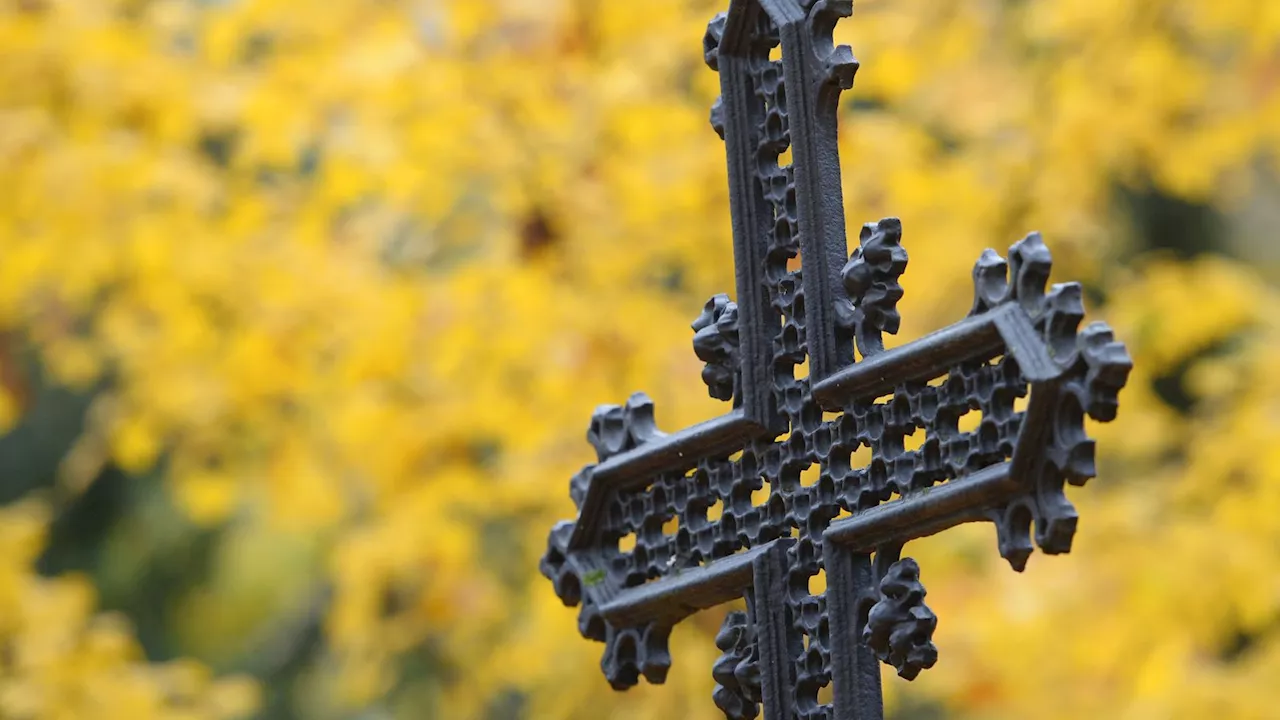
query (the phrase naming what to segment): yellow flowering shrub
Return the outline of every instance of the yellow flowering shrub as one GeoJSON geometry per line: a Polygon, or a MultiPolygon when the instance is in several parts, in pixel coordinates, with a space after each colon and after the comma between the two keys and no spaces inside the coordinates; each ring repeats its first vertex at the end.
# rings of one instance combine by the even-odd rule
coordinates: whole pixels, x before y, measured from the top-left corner
{"type": "MultiPolygon", "coordinates": [[[[534,570],[550,523],[572,514],[566,481],[590,455],[583,437],[592,408],[643,388],[655,399],[662,428],[679,428],[716,412],[701,383],[688,325],[709,295],[733,288],[724,150],[706,121],[718,79],[702,65],[700,37],[720,2],[545,0],[0,0],[0,329],[22,339],[54,382],[94,397],[81,434],[61,463],[49,509],[56,516],[107,468],[163,479],[162,511],[217,539],[207,577],[173,609],[175,645],[193,660],[149,664],[116,614],[96,614],[88,579],[35,573],[45,512],[17,504],[0,515],[0,640],[0,717],[228,717],[253,710],[253,691],[208,669],[250,671],[301,717],[711,718],[712,612],[691,620],[674,633],[675,671],[666,686],[612,694],[597,669],[600,647],[578,638],[573,617],[534,570]],[[278,650],[303,668],[284,685],[255,664],[262,636],[299,618],[317,625],[321,641],[278,650]]],[[[1232,213],[1280,154],[1280,6],[1266,0],[1058,0],[950,3],[863,0],[837,32],[864,64],[842,110],[843,193],[850,223],[900,215],[910,256],[900,342],[956,319],[968,303],[969,269],[983,247],[1003,248],[1032,228],[1045,232],[1063,277],[1084,277],[1137,362],[1117,424],[1100,428],[1101,479],[1075,496],[1083,521],[1072,557],[1034,558],[1024,578],[1002,566],[989,528],[966,528],[919,544],[943,660],[908,689],[886,682],[892,709],[934,704],[961,718],[1262,717],[1278,701],[1280,591],[1268,576],[1280,518],[1279,295],[1245,267],[1226,260],[1147,256],[1116,191],[1155,192],[1232,213]]],[[[8,384],[0,393],[0,424],[19,424],[31,409],[8,384]]]]}
{"type": "Polygon", "coordinates": [[[218,720],[245,716],[257,706],[257,687],[247,678],[212,679],[208,669],[187,660],[149,665],[133,638],[128,622],[117,615],[94,612],[94,590],[84,578],[68,576],[50,579],[33,576],[29,569],[42,548],[48,511],[35,503],[23,503],[0,509],[0,641],[6,650],[0,664],[0,716],[16,720],[89,718],[155,720],[218,720]]]}

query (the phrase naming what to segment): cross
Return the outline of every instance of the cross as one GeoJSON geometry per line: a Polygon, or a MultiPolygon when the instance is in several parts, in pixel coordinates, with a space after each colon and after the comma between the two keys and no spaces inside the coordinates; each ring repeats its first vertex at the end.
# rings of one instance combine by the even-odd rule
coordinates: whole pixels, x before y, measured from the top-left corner
{"type": "Polygon", "coordinates": [[[1132,363],[1125,348],[1102,322],[1079,328],[1084,315],[1079,283],[1047,285],[1052,257],[1037,233],[1012,245],[1006,259],[987,249],[973,267],[973,305],[965,319],[907,344],[886,350],[882,335],[899,331],[900,278],[907,266],[900,221],[890,218],[862,227],[857,248],[847,254],[837,147],[837,103],[859,67],[847,46],[832,47],[835,22],[853,13],[850,0],[735,0],[710,22],[704,41],[706,63],[720,75],[721,91],[710,120],[726,146],[736,274],[736,302],[722,294],[711,298],[693,324],[693,346],[711,396],[731,404],[726,414],[668,435],[656,429],[653,402],[642,393],[594,411],[587,435],[598,457],[569,483],[578,518],[554,526],[540,568],[566,606],[580,606],[580,634],[605,645],[601,668],[614,689],[664,681],[671,663],[667,642],[672,626],[693,613],[743,597],[747,611],[729,611],[714,642],[724,653],[713,667],[714,701],[729,719],[881,720],[880,661],[908,680],[936,663],[935,616],[926,605],[917,562],[901,555],[905,543],[968,522],[993,523],[1000,555],[1021,572],[1035,544],[1048,555],[1069,552],[1078,516],[1062,490],[1094,477],[1094,443],[1084,431],[1084,417],[1112,421],[1132,363]],[[808,580],[825,571],[827,590],[811,594],[808,580]],[[975,429],[961,430],[960,418],[980,412],[975,429]],[[832,685],[832,704],[820,703],[819,690],[832,685]],[[780,167],[778,157],[790,147],[793,163],[780,167]]]}

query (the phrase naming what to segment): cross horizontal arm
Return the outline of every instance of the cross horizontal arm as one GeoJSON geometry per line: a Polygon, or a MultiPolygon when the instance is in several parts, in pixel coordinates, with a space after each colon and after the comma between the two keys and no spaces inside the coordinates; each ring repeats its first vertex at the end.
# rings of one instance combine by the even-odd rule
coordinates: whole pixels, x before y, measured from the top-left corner
{"type": "Polygon", "coordinates": [[[753,565],[757,558],[773,550],[776,545],[784,549],[793,542],[787,537],[755,547],[745,552],[715,561],[702,568],[691,569],[621,593],[600,609],[605,619],[619,626],[633,626],[656,622],[673,624],[698,611],[740,598],[753,582],[753,565]]]}
{"type": "Polygon", "coordinates": [[[903,346],[882,352],[842,369],[814,386],[813,397],[826,410],[839,410],[849,402],[868,401],[889,393],[902,383],[924,381],[936,378],[958,363],[976,359],[984,359],[1004,349],[1017,359],[1024,377],[1032,382],[1054,379],[1064,373],[1064,368],[1054,363],[1046,345],[1036,334],[1030,319],[1020,306],[1010,304],[981,315],[970,317],[903,346]]]}
{"type": "Polygon", "coordinates": [[[840,545],[852,551],[869,553],[886,544],[899,545],[911,540],[932,535],[959,524],[983,519],[986,509],[1006,503],[1024,489],[1020,483],[1010,475],[1011,463],[1005,462],[984,469],[966,478],[915,493],[899,500],[873,507],[853,517],[832,523],[823,534],[824,542],[840,545]]]}
{"type": "Polygon", "coordinates": [[[754,439],[769,434],[767,430],[745,415],[741,408],[721,416],[661,437],[609,458],[589,470],[579,514],[569,545],[571,550],[588,546],[594,541],[596,528],[604,502],[618,492],[644,486],[660,473],[683,471],[695,467],[700,459],[719,454],[727,455],[754,439]]]}

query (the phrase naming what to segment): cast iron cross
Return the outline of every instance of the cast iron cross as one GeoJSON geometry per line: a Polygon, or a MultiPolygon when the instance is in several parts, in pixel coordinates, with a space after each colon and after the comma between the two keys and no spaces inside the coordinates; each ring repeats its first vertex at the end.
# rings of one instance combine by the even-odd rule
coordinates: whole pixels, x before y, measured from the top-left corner
{"type": "Polygon", "coordinates": [[[600,406],[587,433],[599,459],[574,476],[570,489],[579,517],[554,527],[541,568],[567,606],[581,605],[579,628],[584,637],[605,643],[602,670],[614,688],[664,680],[670,664],[667,641],[672,626],[696,611],[745,597],[747,611],[729,612],[715,643],[724,653],[713,669],[715,702],[729,718],[805,719],[871,720],[883,717],[878,662],[891,664],[908,680],[935,663],[934,615],[925,605],[918,564],[900,554],[905,542],[972,521],[993,522],[1001,555],[1017,570],[1024,568],[1034,541],[1045,553],[1068,553],[1078,518],[1062,489],[1094,477],[1094,445],[1084,432],[1084,416],[1110,421],[1132,364],[1125,348],[1101,322],[1079,329],[1083,314],[1080,284],[1047,285],[1051,256],[1036,233],[1012,245],[1007,261],[988,249],[973,267],[974,301],[967,318],[901,347],[885,350],[881,335],[899,330],[900,277],[908,266],[898,219],[863,226],[858,247],[847,257],[836,138],[838,98],[858,69],[848,47],[831,45],[835,22],[853,11],[848,0],[736,0],[710,23],[705,40],[706,63],[720,74],[722,93],[710,116],[727,147],[738,302],[715,295],[694,322],[693,345],[712,397],[733,403],[727,414],[668,435],[655,429],[653,402],[639,392],[621,406],[600,406]],[[810,578],[825,571],[826,592],[810,593],[810,578]],[[961,416],[981,413],[972,430],[961,429],[961,416]],[[833,704],[820,703],[819,690],[831,683],[833,704]],[[793,164],[780,167],[778,157],[790,147],[793,164]],[[796,376],[807,359],[808,377],[796,376]],[[802,270],[788,269],[798,255],[802,270]]]}

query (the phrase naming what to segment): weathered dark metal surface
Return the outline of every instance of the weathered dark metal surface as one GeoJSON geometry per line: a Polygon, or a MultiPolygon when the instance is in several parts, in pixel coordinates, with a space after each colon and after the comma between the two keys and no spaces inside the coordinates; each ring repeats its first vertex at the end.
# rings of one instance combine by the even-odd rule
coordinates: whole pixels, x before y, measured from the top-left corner
{"type": "Polygon", "coordinates": [[[994,523],[1000,554],[1021,571],[1035,544],[1049,554],[1069,552],[1078,519],[1062,488],[1094,477],[1094,443],[1084,432],[1084,418],[1111,421],[1132,363],[1125,349],[1100,322],[1078,329],[1084,315],[1079,284],[1047,285],[1052,261],[1048,249],[1035,233],[1012,245],[1007,261],[988,249],[974,265],[974,302],[968,318],[909,344],[885,351],[882,334],[899,330],[900,277],[908,266],[900,222],[892,218],[864,226],[852,255],[847,254],[836,145],[836,104],[841,91],[851,86],[857,65],[847,47],[832,48],[831,30],[852,9],[848,0],[732,0],[728,11],[712,19],[704,43],[708,65],[721,76],[722,95],[710,117],[726,144],[737,275],[736,301],[715,295],[693,323],[695,350],[712,397],[733,403],[729,413],[670,435],[656,430],[653,403],[639,392],[622,405],[597,408],[587,434],[598,455],[569,484],[579,517],[554,527],[541,568],[567,606],[578,606],[582,636],[604,643],[603,674],[616,689],[664,680],[671,661],[666,642],[672,626],[693,612],[745,597],[748,610],[729,613],[715,643],[724,653],[713,669],[715,703],[731,718],[875,720],[882,717],[879,660],[909,680],[938,660],[931,638],[937,619],[925,604],[919,566],[900,554],[904,543],[970,521],[994,523]],[[809,580],[825,568],[827,591],[812,595],[809,580]],[[962,416],[981,413],[974,430],[959,430],[962,416]],[[818,693],[832,683],[834,704],[820,704],[818,693]],[[777,158],[790,147],[794,164],[780,167],[777,158]],[[853,454],[868,447],[870,461],[854,464],[853,454]],[[757,505],[752,497],[768,483],[768,495],[757,505]],[[799,255],[803,270],[787,269],[799,255]],[[782,60],[769,59],[780,43],[782,60]],[[796,377],[807,360],[809,376],[796,377]]]}

